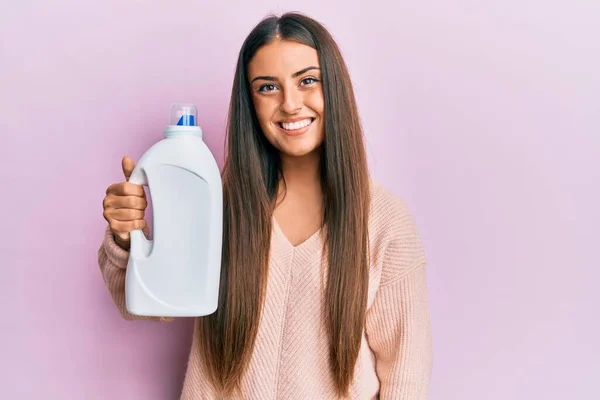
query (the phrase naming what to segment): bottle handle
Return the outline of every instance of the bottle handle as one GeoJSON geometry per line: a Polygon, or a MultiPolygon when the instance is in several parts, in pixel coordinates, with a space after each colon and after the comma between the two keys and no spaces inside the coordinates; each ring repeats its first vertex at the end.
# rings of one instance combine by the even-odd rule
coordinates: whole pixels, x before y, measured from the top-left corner
{"type": "MultiPolygon", "coordinates": [[[[149,256],[153,246],[153,240],[148,240],[145,235],[142,229],[137,229],[130,232],[130,256],[135,259],[141,259],[146,258],[149,256]]],[[[130,175],[129,182],[135,184],[149,187],[146,172],[143,168],[141,168],[138,163],[130,175]]]]}

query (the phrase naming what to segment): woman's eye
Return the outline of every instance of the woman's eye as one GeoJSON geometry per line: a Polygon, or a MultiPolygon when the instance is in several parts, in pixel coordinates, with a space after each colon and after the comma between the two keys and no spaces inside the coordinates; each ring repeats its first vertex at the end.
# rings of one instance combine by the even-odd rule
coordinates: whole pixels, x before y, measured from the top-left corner
{"type": "Polygon", "coordinates": [[[264,84],[266,85],[262,85],[258,90],[260,92],[265,92],[272,91],[276,89],[275,85],[271,84],[264,84]]]}
{"type": "Polygon", "coordinates": [[[300,82],[304,85],[309,85],[313,83],[317,82],[319,81],[315,78],[311,77],[308,77],[304,79],[300,82]]]}

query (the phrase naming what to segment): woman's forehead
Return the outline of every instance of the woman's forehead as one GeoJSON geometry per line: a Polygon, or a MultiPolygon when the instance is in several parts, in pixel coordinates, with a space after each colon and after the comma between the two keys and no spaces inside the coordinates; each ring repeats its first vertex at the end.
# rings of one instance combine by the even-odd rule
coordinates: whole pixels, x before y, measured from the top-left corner
{"type": "Polygon", "coordinates": [[[264,74],[273,76],[284,75],[290,75],[309,66],[319,66],[319,60],[317,51],[313,48],[298,42],[282,40],[275,40],[259,49],[251,61],[248,66],[248,70],[251,75],[256,74],[262,75],[264,74]]]}

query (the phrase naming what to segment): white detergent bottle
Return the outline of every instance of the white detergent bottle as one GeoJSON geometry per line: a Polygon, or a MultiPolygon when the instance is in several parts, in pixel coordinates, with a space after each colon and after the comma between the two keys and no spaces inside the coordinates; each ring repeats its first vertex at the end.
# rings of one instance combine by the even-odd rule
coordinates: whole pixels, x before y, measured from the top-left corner
{"type": "Polygon", "coordinates": [[[197,124],[197,108],[191,104],[175,104],[171,107],[170,124],[166,129],[164,138],[149,148],[139,160],[129,179],[131,183],[147,186],[152,203],[153,213],[153,240],[147,240],[142,230],[132,230],[130,252],[126,274],[125,294],[128,313],[141,316],[192,317],[208,315],[216,311],[218,301],[221,261],[222,239],[222,182],[219,168],[211,152],[202,139],[202,130],[197,124]]]}

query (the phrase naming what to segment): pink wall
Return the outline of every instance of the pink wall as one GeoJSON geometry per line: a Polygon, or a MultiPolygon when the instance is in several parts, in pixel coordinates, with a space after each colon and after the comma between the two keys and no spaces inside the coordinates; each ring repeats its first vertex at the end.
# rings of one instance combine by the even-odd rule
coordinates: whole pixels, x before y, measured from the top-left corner
{"type": "Polygon", "coordinates": [[[134,0],[71,2],[3,2],[0,13],[0,173],[2,228],[0,247],[2,322],[0,346],[0,399],[174,399],[180,391],[191,337],[191,320],[162,324],[121,321],[106,291],[95,260],[104,227],[101,204],[107,185],[121,179],[119,159],[127,153],[137,159],[148,146],[161,138],[170,102],[185,101],[197,103],[207,142],[221,161],[224,123],[236,54],[245,35],[265,13],[299,7],[326,23],[338,39],[351,69],[369,144],[369,154],[374,176],[407,200],[417,220],[428,254],[435,361],[431,400],[600,399],[600,351],[598,227],[600,223],[600,77],[600,3],[594,0],[568,2],[518,1],[469,2],[465,5],[371,1],[366,3],[306,1],[254,1],[232,6],[222,2],[155,2],[134,0]]]}

